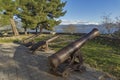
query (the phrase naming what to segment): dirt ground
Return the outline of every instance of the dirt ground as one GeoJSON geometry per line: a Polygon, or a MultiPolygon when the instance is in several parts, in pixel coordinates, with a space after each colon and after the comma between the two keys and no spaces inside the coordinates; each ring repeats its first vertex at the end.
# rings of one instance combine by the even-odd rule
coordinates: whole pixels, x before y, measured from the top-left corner
{"type": "MultiPolygon", "coordinates": [[[[31,54],[31,53],[27,47],[25,47],[22,45],[11,43],[7,43],[9,44],[0,44],[0,80],[65,80],[65,78],[59,77],[61,76],[56,76],[50,73],[49,70],[48,62],[47,57],[55,52],[53,51],[49,52],[45,53],[47,52],[37,51],[35,55],[31,54]]],[[[116,80],[112,78],[111,78],[107,75],[104,73],[100,71],[96,71],[95,69],[91,68],[88,66],[85,67],[87,68],[85,72],[79,73],[81,72],[72,72],[70,76],[66,79],[68,80],[116,80]]]]}

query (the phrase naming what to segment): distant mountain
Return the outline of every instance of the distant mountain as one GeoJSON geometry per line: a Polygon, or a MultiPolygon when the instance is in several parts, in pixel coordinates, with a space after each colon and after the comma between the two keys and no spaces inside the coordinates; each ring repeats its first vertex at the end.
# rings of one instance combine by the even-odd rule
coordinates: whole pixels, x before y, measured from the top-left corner
{"type": "Polygon", "coordinates": [[[73,20],[62,20],[62,23],[59,25],[65,25],[74,24],[78,25],[76,24],[83,25],[101,25],[99,23],[93,22],[89,22],[77,20],[71,21],[73,20]]]}

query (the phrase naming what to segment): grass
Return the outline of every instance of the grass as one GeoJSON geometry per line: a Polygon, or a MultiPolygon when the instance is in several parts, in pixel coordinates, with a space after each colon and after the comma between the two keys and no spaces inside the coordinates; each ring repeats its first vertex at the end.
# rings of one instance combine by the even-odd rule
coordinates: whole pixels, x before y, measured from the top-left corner
{"type": "MultiPolygon", "coordinates": [[[[87,43],[82,49],[84,57],[86,63],[91,64],[89,65],[98,69],[109,73],[120,78],[120,55],[116,54],[116,50],[109,46],[95,43],[91,41],[92,42],[87,43]]],[[[119,49],[117,53],[119,53],[120,51],[119,49]]]]}
{"type": "Polygon", "coordinates": [[[23,39],[29,37],[27,36],[32,36],[30,35],[21,35],[17,36],[7,37],[0,37],[0,43],[6,43],[17,42],[21,41],[23,39]]]}
{"type": "MultiPolygon", "coordinates": [[[[92,67],[97,68],[95,69],[101,70],[105,72],[107,72],[115,76],[119,79],[120,79],[120,49],[119,49],[120,47],[117,47],[113,44],[112,46],[107,44],[105,44],[106,42],[104,41],[104,44],[101,44],[99,40],[92,40],[88,42],[81,48],[81,50],[83,54],[84,62],[88,64],[92,67]]],[[[73,41],[79,38],[80,38],[80,36],[68,35],[61,35],[61,36],[49,44],[49,47],[55,50],[56,51],[57,51],[64,47],[73,41]]],[[[42,35],[37,38],[35,38],[36,43],[37,42],[40,41],[45,40],[53,36],[54,35],[42,35]]],[[[19,39],[1,40],[0,38],[0,42],[9,42],[13,41],[17,40],[15,41],[21,40],[19,39]]],[[[26,38],[24,37],[26,36],[22,37],[22,38],[26,38]]]]}
{"type": "MultiPolygon", "coordinates": [[[[88,42],[81,48],[81,52],[83,53],[84,58],[84,62],[88,64],[92,67],[97,68],[95,69],[101,70],[105,72],[107,72],[115,76],[120,79],[120,57],[119,53],[120,55],[120,51],[119,47],[117,47],[113,45],[114,46],[98,43],[100,42],[92,40],[88,42]]],[[[79,38],[79,36],[69,36],[65,35],[67,36],[63,36],[55,41],[53,42],[55,43],[51,43],[50,47],[51,47],[55,50],[57,51],[64,47],[73,41],[79,38]]]]}

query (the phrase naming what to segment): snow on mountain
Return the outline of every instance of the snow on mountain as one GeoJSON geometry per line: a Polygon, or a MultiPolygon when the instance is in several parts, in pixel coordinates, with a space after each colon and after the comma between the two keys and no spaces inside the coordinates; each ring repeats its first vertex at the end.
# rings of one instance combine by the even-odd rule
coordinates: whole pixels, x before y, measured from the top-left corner
{"type": "Polygon", "coordinates": [[[61,24],[59,25],[63,25],[76,24],[89,25],[99,25],[99,23],[94,22],[90,22],[77,20],[71,21],[73,20],[62,20],[61,24]]]}

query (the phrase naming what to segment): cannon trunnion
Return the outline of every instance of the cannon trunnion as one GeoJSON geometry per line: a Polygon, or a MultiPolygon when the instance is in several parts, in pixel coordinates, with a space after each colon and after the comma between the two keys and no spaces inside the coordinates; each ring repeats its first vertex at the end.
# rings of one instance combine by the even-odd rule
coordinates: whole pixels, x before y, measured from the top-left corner
{"type": "Polygon", "coordinates": [[[48,57],[50,67],[50,71],[55,74],[62,75],[63,77],[67,77],[69,75],[70,71],[76,71],[76,70],[81,72],[86,69],[85,68],[83,65],[83,60],[82,56],[80,52],[80,48],[89,40],[94,38],[99,35],[99,32],[97,28],[94,28],[92,31],[85,35],[81,38],[73,42],[60,50],[54,54],[48,57]]]}

